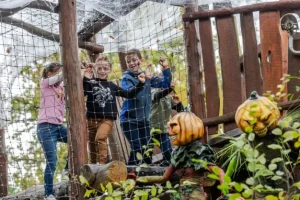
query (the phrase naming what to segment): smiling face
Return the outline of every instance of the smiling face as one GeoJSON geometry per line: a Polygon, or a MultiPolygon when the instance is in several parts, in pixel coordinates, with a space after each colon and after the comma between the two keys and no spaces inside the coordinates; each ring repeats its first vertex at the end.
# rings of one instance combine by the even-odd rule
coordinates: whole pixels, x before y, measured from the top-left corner
{"type": "Polygon", "coordinates": [[[181,112],[173,117],[171,121],[168,122],[169,131],[169,135],[173,138],[173,144],[178,146],[182,146],[190,143],[191,142],[201,138],[204,134],[204,128],[203,123],[200,118],[199,118],[194,114],[190,112],[181,112]]]}
{"type": "Polygon", "coordinates": [[[141,71],[141,67],[142,59],[140,59],[138,55],[134,53],[129,53],[131,54],[127,54],[126,59],[127,68],[131,71],[134,72],[139,72],[141,71]]]}
{"type": "Polygon", "coordinates": [[[276,105],[267,98],[258,96],[257,93],[253,95],[253,99],[252,97],[244,102],[238,109],[235,116],[235,120],[237,125],[243,132],[248,133],[252,132],[256,134],[256,135],[260,137],[264,137],[267,133],[276,127],[280,116],[280,113],[276,105]]]}
{"type": "Polygon", "coordinates": [[[95,62],[95,70],[98,78],[103,79],[107,79],[108,76],[111,71],[111,64],[107,61],[103,60],[102,60],[95,62]]]}

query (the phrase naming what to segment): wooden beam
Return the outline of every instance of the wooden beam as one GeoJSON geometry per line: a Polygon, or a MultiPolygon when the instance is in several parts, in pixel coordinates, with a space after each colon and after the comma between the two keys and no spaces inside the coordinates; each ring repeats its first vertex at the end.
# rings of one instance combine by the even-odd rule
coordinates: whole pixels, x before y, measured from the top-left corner
{"type": "MultiPolygon", "coordinates": [[[[87,129],[85,115],[85,106],[84,104],[83,88],[78,53],[78,48],[76,26],[76,0],[59,0],[60,12],[59,11],[61,51],[64,77],[64,83],[66,87],[66,98],[68,106],[68,120],[67,118],[68,126],[69,159],[69,166],[70,178],[76,177],[78,178],[80,174],[80,167],[87,163],[87,129]]],[[[80,184],[79,180],[71,180],[69,194],[70,199],[74,199],[83,200],[84,198],[85,189],[80,184]]]]}
{"type": "MultiPolygon", "coordinates": [[[[202,119],[206,117],[206,111],[205,106],[204,95],[203,70],[201,64],[200,41],[200,37],[198,29],[199,29],[199,21],[194,21],[192,22],[188,22],[184,23],[184,32],[186,51],[186,56],[188,68],[188,73],[189,95],[189,102],[191,106],[191,111],[200,118],[202,119]],[[201,72],[200,70],[201,67],[201,72]]],[[[185,8],[185,13],[191,13],[199,9],[195,0],[193,4],[185,8]]],[[[207,133],[206,136],[201,138],[203,143],[207,143],[207,133]]]]}
{"type": "MultiPolygon", "coordinates": [[[[9,17],[4,17],[6,18],[2,18],[0,22],[14,26],[18,27],[25,30],[31,34],[47,39],[51,41],[57,42],[59,43],[60,42],[60,38],[58,34],[55,34],[42,29],[25,22],[21,20],[16,19],[9,17]]],[[[78,46],[83,49],[85,49],[94,52],[94,54],[98,54],[103,52],[104,51],[104,47],[102,45],[98,45],[93,43],[80,40],[78,42],[78,46]]]]}
{"type": "MultiPolygon", "coordinates": [[[[234,122],[235,120],[235,113],[237,112],[233,112],[226,114],[222,116],[210,118],[207,118],[202,120],[205,126],[214,126],[219,124],[226,123],[234,122]]],[[[290,110],[296,108],[300,106],[300,99],[299,99],[297,100],[296,100],[285,102],[278,103],[278,107],[279,107],[283,110],[290,110]]]]}
{"type": "Polygon", "coordinates": [[[272,2],[262,3],[244,6],[231,8],[222,8],[224,9],[206,11],[190,13],[185,13],[183,16],[183,20],[184,22],[197,20],[198,19],[203,19],[213,17],[220,17],[229,16],[235,14],[247,13],[257,11],[272,11],[288,9],[294,9],[299,8],[300,2],[300,0],[288,0],[288,1],[281,2],[283,1],[276,2],[272,2]]]}

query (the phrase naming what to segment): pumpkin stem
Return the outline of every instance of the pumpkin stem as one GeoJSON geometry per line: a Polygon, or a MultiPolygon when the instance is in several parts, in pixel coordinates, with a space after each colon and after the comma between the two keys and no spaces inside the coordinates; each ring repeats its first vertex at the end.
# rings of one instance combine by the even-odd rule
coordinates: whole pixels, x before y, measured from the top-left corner
{"type": "Polygon", "coordinates": [[[254,90],[251,94],[249,99],[252,100],[258,99],[258,97],[259,97],[257,92],[255,91],[254,90]]]}

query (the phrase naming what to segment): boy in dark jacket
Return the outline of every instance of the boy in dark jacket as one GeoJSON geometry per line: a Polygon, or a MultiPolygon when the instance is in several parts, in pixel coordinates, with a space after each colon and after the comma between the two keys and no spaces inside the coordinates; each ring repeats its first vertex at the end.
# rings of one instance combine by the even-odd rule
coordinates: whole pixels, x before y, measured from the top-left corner
{"type": "MultiPolygon", "coordinates": [[[[128,161],[128,165],[137,165],[139,162],[136,157],[137,153],[143,154],[143,146],[147,146],[150,140],[150,122],[149,118],[151,105],[152,104],[151,95],[151,88],[169,88],[170,84],[172,78],[170,70],[166,59],[161,57],[159,62],[162,67],[163,78],[153,76],[146,79],[143,90],[137,94],[136,98],[132,99],[126,99],[123,104],[120,116],[121,127],[125,136],[130,144],[131,148],[130,156],[128,161]]],[[[128,50],[126,57],[127,71],[123,75],[121,83],[122,83],[122,89],[129,90],[136,86],[138,83],[137,77],[142,73],[141,67],[142,59],[140,51],[136,49],[128,50]]],[[[151,164],[151,156],[144,158],[144,162],[151,164]]]]}
{"type": "Polygon", "coordinates": [[[107,80],[108,76],[112,69],[112,65],[107,57],[101,56],[96,61],[94,67],[94,74],[90,63],[83,73],[83,81],[84,95],[87,96],[86,107],[87,126],[88,130],[89,143],[89,151],[91,162],[92,163],[106,164],[107,160],[107,138],[111,131],[112,130],[113,122],[117,117],[118,113],[116,101],[116,96],[127,98],[134,98],[138,92],[142,90],[145,80],[145,75],[140,73],[137,79],[137,84],[129,90],[125,90],[121,88],[112,82],[107,80]]]}

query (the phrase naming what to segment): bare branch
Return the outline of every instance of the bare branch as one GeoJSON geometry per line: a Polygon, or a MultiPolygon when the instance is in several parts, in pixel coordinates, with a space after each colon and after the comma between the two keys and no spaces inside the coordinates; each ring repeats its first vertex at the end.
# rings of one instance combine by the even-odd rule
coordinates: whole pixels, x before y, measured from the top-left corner
{"type": "Polygon", "coordinates": [[[2,18],[10,16],[24,9],[25,8],[31,8],[43,10],[51,12],[58,13],[58,11],[54,9],[54,8],[58,5],[52,2],[48,2],[43,0],[36,0],[23,7],[19,7],[11,9],[0,9],[0,15],[2,18]]]}
{"type": "MultiPolygon", "coordinates": [[[[50,32],[37,27],[18,19],[16,19],[9,17],[5,17],[7,18],[2,18],[2,21],[0,22],[7,24],[18,27],[25,30],[30,33],[37,36],[56,42],[60,42],[59,35],[50,32]]],[[[101,53],[104,51],[104,47],[102,45],[98,45],[90,42],[86,42],[79,40],[78,42],[78,46],[83,49],[85,49],[94,52],[95,54],[100,53],[101,53]]]]}

